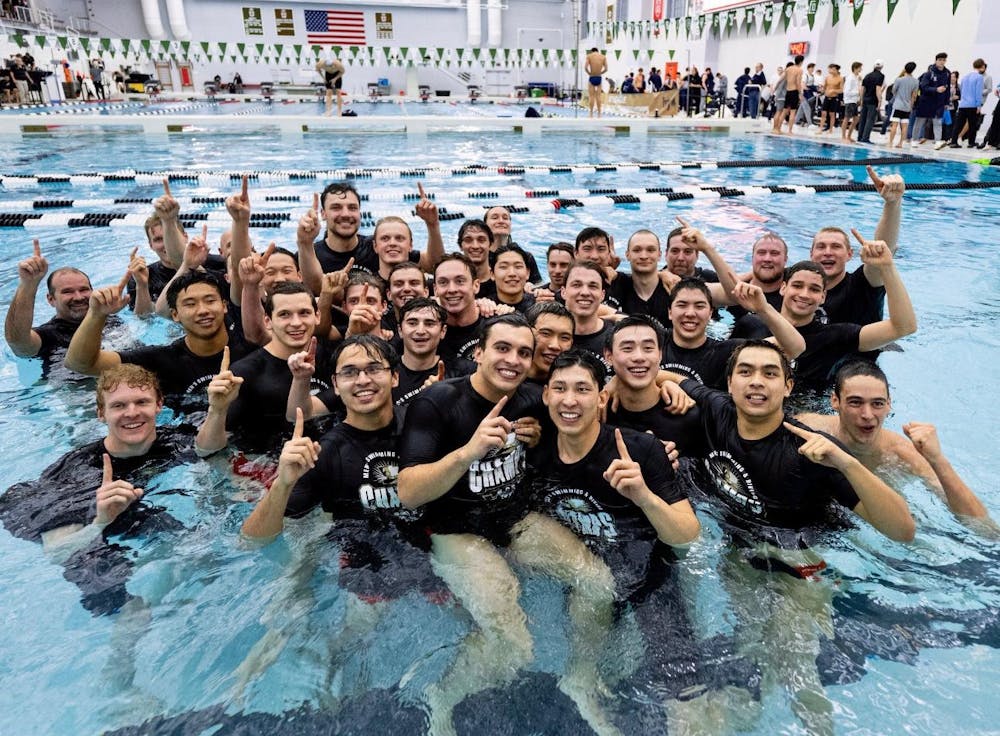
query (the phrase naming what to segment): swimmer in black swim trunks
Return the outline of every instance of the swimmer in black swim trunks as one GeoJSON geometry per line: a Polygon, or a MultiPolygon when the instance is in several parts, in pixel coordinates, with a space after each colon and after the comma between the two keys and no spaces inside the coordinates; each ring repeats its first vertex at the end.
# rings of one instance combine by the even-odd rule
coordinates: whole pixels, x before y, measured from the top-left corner
{"type": "Polygon", "coordinates": [[[585,63],[585,70],[588,75],[589,86],[588,99],[590,117],[594,117],[594,109],[596,104],[598,117],[601,117],[603,102],[602,75],[607,71],[607,57],[595,47],[588,52],[585,63]]]}
{"type": "Polygon", "coordinates": [[[326,89],[325,104],[325,116],[332,116],[332,101],[335,93],[337,100],[337,117],[342,116],[342,98],[341,93],[345,71],[343,64],[333,55],[333,49],[329,49],[324,56],[317,61],[316,70],[323,75],[326,89]]]}

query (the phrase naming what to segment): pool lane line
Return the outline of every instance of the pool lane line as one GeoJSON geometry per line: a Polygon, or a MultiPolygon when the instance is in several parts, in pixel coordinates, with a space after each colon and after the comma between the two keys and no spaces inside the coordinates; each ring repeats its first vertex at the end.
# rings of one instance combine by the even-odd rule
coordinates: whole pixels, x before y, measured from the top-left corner
{"type": "MultiPolygon", "coordinates": [[[[597,208],[703,199],[714,199],[747,196],[768,196],[776,194],[809,195],[836,193],[875,192],[872,184],[826,184],[807,186],[777,185],[750,187],[707,186],[703,187],[679,187],[672,191],[640,194],[617,194],[580,197],[557,197],[550,200],[539,199],[518,203],[493,202],[479,206],[482,211],[467,203],[439,204],[439,217],[443,222],[481,216],[487,207],[502,204],[513,214],[546,213],[585,207],[597,208]]],[[[77,227],[142,227],[149,213],[81,213],[76,212],[52,213],[27,213],[0,213],[0,228],[21,227],[29,228],[58,226],[77,227]]],[[[287,212],[251,212],[250,227],[297,229],[297,217],[287,212]]],[[[1000,189],[1000,182],[977,182],[962,181],[951,183],[921,183],[908,185],[908,192],[952,190],[1000,189]]],[[[214,223],[227,228],[231,219],[224,208],[201,213],[182,213],[179,218],[184,227],[192,227],[199,223],[214,223]]],[[[403,211],[388,209],[361,212],[361,227],[372,227],[379,218],[391,215],[413,222],[417,220],[414,210],[403,211]]]]}
{"type": "Polygon", "coordinates": [[[409,168],[393,167],[328,169],[324,170],[220,171],[196,172],[185,170],[146,171],[130,169],[104,173],[96,172],[20,175],[0,174],[0,185],[13,187],[27,185],[56,183],[81,184],[124,182],[159,184],[165,178],[173,182],[211,183],[226,180],[238,182],[245,174],[251,181],[284,181],[318,179],[417,179],[436,175],[448,177],[477,175],[510,176],[565,174],[587,174],[704,169],[785,167],[792,168],[878,166],[929,163],[939,163],[934,160],[908,155],[849,160],[815,158],[669,162],[632,162],[601,164],[502,166],[470,165],[462,167],[423,167],[409,168]]]}

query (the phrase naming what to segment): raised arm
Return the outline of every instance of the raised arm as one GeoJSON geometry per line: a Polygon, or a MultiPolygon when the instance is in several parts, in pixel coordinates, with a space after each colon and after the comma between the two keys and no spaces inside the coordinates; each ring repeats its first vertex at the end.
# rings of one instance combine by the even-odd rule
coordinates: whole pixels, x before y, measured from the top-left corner
{"type": "Polygon", "coordinates": [[[130,274],[136,285],[134,311],[137,316],[147,316],[154,313],[154,307],[149,289],[149,273],[144,257],[138,255],[139,248],[135,247],[131,253],[128,268],[130,274]]]}
{"type": "Polygon", "coordinates": [[[286,420],[294,422],[298,410],[305,420],[328,414],[328,409],[320,400],[311,394],[310,381],[315,372],[315,363],[317,344],[317,338],[312,337],[308,350],[295,353],[288,358],[288,366],[293,378],[286,405],[286,420]]]}
{"type": "Polygon", "coordinates": [[[904,457],[914,471],[934,487],[942,490],[950,510],[957,515],[975,518],[988,518],[988,512],[983,504],[957,473],[943,453],[934,425],[929,423],[911,422],[903,425],[903,431],[913,445],[916,457],[912,458],[904,457]]]}
{"type": "Polygon", "coordinates": [[[103,329],[109,316],[122,310],[130,302],[126,289],[131,274],[127,271],[125,275],[116,286],[102,288],[92,292],[88,311],[74,335],[67,350],[64,362],[67,368],[86,375],[99,375],[102,371],[122,364],[118,352],[101,350],[101,340],[103,329]]]}
{"type": "MultiPolygon", "coordinates": [[[[251,210],[248,194],[248,176],[242,175],[241,193],[228,196],[225,203],[232,222],[232,237],[229,263],[238,264],[252,252],[249,228],[251,210]]],[[[230,301],[239,307],[242,294],[242,283],[238,268],[230,268],[230,301]]]]}
{"type": "Polygon", "coordinates": [[[908,293],[894,264],[892,254],[887,245],[878,241],[864,241],[856,230],[851,230],[862,244],[861,257],[866,266],[871,266],[879,269],[882,275],[886,291],[886,299],[889,319],[863,326],[859,335],[859,350],[864,352],[877,349],[895,340],[915,332],[917,328],[917,320],[908,293]]]}
{"type": "Polygon", "coordinates": [[[445,250],[441,233],[438,209],[435,203],[426,196],[422,183],[418,182],[418,189],[420,196],[420,200],[416,206],[415,211],[416,215],[425,222],[427,233],[427,246],[420,256],[419,266],[424,272],[432,274],[436,265],[444,256],[445,250]]]}
{"type": "MultiPolygon", "coordinates": [[[[887,175],[881,178],[871,166],[867,166],[867,172],[876,190],[883,199],[883,207],[881,216],[875,230],[874,241],[884,241],[894,255],[897,251],[901,217],[902,197],[905,191],[905,183],[902,177],[898,175],[887,175]]],[[[873,286],[883,286],[882,276],[878,269],[869,269],[866,264],[864,271],[867,280],[873,286]]]]}
{"type": "Polygon", "coordinates": [[[321,449],[319,444],[308,437],[304,437],[304,420],[300,411],[296,418],[292,438],[283,446],[278,465],[278,474],[270,489],[262,498],[243,524],[241,531],[245,536],[256,539],[270,539],[283,531],[284,515],[292,490],[300,478],[309,470],[315,467],[321,449]]]}
{"type": "Polygon", "coordinates": [[[267,332],[264,322],[265,314],[262,302],[262,293],[260,285],[265,273],[266,264],[275,247],[273,241],[263,255],[251,254],[240,261],[238,267],[241,275],[242,295],[240,303],[242,326],[245,339],[250,342],[257,345],[266,345],[270,340],[270,336],[267,332]]]}
{"type": "Polygon", "coordinates": [[[33,256],[18,263],[18,274],[19,282],[5,318],[5,338],[12,351],[19,357],[31,357],[37,355],[41,347],[41,337],[32,328],[35,302],[38,288],[48,272],[48,261],[42,256],[39,239],[33,239],[33,256]]]}
{"type": "Polygon", "coordinates": [[[207,388],[208,398],[208,411],[205,419],[200,427],[195,440],[195,450],[199,456],[206,456],[225,448],[228,442],[226,430],[226,421],[229,408],[236,399],[244,379],[233,374],[230,369],[230,355],[228,345],[223,350],[219,374],[215,375],[207,388]]]}
{"type": "Polygon", "coordinates": [[[797,451],[812,462],[836,469],[844,475],[859,498],[859,502],[852,510],[870,523],[883,534],[894,540],[906,542],[912,541],[915,534],[915,523],[904,499],[870,471],[863,464],[826,436],[784,422],[784,428],[806,441],[797,451]]]}
{"type": "Polygon", "coordinates": [[[467,443],[437,461],[409,467],[400,471],[398,479],[398,492],[401,503],[408,508],[416,508],[435,500],[446,494],[468,470],[473,462],[486,456],[491,449],[503,447],[512,428],[511,422],[499,415],[508,400],[504,396],[479,424],[472,437],[467,443]]]}
{"type": "Polygon", "coordinates": [[[183,259],[186,239],[179,220],[179,202],[172,196],[168,179],[164,177],[163,182],[164,194],[152,202],[155,213],[159,216],[163,226],[164,246],[169,262],[167,265],[179,264],[183,259]]]}
{"type": "Polygon", "coordinates": [[[300,218],[297,229],[296,238],[299,270],[304,282],[315,296],[321,293],[323,272],[315,251],[315,242],[321,232],[321,223],[319,213],[320,199],[318,193],[314,193],[312,207],[300,218]]]}
{"type": "Polygon", "coordinates": [[[737,303],[745,309],[756,314],[764,323],[773,335],[768,340],[778,345],[790,360],[796,358],[806,349],[805,341],[800,332],[789,322],[769,303],[760,287],[749,283],[739,282],[733,291],[733,295],[737,303]]]}

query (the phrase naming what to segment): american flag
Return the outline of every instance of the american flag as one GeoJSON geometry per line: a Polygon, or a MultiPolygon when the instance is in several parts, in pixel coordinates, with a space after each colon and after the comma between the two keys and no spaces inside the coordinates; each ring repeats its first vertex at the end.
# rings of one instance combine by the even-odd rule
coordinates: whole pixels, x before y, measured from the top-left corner
{"type": "Polygon", "coordinates": [[[304,10],[307,35],[307,40],[310,44],[329,45],[347,45],[362,46],[366,45],[364,12],[362,11],[304,10]]]}

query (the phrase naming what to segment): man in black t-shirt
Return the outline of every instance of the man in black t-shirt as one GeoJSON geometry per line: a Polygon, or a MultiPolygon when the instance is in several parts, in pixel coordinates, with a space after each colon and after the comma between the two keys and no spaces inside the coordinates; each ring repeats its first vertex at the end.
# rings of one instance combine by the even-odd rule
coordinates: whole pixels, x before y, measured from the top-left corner
{"type": "MultiPolygon", "coordinates": [[[[845,322],[865,325],[880,321],[883,317],[885,290],[880,270],[863,264],[852,272],[847,273],[846,266],[854,255],[848,234],[840,228],[826,227],[818,231],[813,239],[809,259],[820,264],[827,276],[827,290],[823,308],[828,322],[837,323],[845,322]]],[[[894,255],[897,249],[900,225],[902,196],[905,190],[904,180],[898,175],[879,176],[869,165],[867,170],[872,183],[884,201],[882,214],[875,232],[874,241],[884,241],[894,255]]]]}
{"type": "Polygon", "coordinates": [[[91,294],[88,311],[71,342],[64,361],[68,368],[90,376],[123,363],[133,363],[145,367],[157,376],[169,404],[176,408],[205,409],[204,389],[218,371],[224,347],[229,346],[232,359],[237,360],[249,352],[247,345],[237,338],[232,340],[225,323],[226,304],[221,284],[206,271],[192,271],[174,280],[167,293],[173,319],[184,328],[185,336],[167,346],[147,346],[119,352],[101,349],[100,336],[108,317],[123,309],[128,301],[125,291],[125,279],[116,286],[100,288],[91,294]]]}
{"type": "Polygon", "coordinates": [[[873,71],[864,77],[861,84],[862,88],[861,103],[862,107],[861,118],[858,126],[859,132],[858,143],[871,144],[870,136],[878,115],[878,111],[882,105],[883,89],[885,78],[882,72],[883,64],[881,60],[876,60],[873,71]]]}
{"type": "Polygon", "coordinates": [[[697,243],[684,238],[685,225],[672,229],[667,238],[665,261],[666,269],[680,278],[691,277],[698,278],[707,283],[719,283],[719,277],[714,270],[696,265],[701,251],[696,247],[697,243]]]}
{"type": "Polygon", "coordinates": [[[567,308],[574,317],[575,325],[573,346],[587,350],[602,360],[605,343],[614,325],[614,321],[604,319],[597,315],[605,297],[605,284],[603,270],[598,263],[591,261],[578,261],[571,266],[561,293],[567,308]]]}
{"type": "Polygon", "coordinates": [[[532,659],[532,640],[518,601],[519,582],[497,547],[506,547],[518,562],[540,568],[571,585],[581,607],[590,598],[607,598],[607,591],[580,581],[599,579],[599,574],[582,576],[597,563],[574,536],[552,520],[528,510],[525,449],[539,440],[540,390],[523,384],[534,353],[534,334],[522,315],[510,314],[487,321],[475,354],[479,366],[473,376],[439,382],[419,394],[409,406],[400,446],[399,498],[407,508],[425,508],[425,522],[431,530],[435,568],[473,617],[480,628],[467,638],[452,668],[426,692],[432,720],[444,730],[452,728],[451,712],[466,696],[509,680],[532,659]]]}
{"type": "MultiPolygon", "coordinates": [[[[889,246],[880,241],[863,241],[858,231],[853,231],[862,245],[861,257],[866,266],[879,269],[885,286],[890,318],[866,325],[846,323],[823,324],[817,320],[817,312],[824,300],[826,289],[826,274],[820,265],[805,260],[792,266],[782,290],[783,297],[782,316],[797,329],[805,340],[805,350],[797,359],[796,380],[808,386],[826,387],[838,364],[855,353],[875,350],[916,331],[917,321],[907,291],[895,266],[889,246]]],[[[745,337],[764,337],[769,332],[756,318],[744,318],[745,337]]]]}
{"type": "Polygon", "coordinates": [[[479,341],[479,335],[484,319],[475,298],[479,292],[479,282],[476,276],[476,267],[465,254],[451,253],[443,258],[436,267],[434,273],[434,292],[436,298],[447,313],[447,331],[440,345],[439,353],[446,361],[456,358],[471,359],[476,346],[479,341]]]}
{"type": "Polygon", "coordinates": [[[48,262],[41,253],[39,240],[33,240],[34,251],[32,256],[18,263],[18,285],[5,317],[5,338],[13,353],[19,357],[39,357],[42,362],[42,376],[48,377],[53,368],[61,367],[67,349],[73,336],[87,312],[92,288],[89,277],[83,272],[71,267],[56,268],[47,278],[47,301],[55,310],[55,316],[46,323],[33,328],[32,324],[37,291],[48,270],[48,262]]]}
{"type": "Polygon", "coordinates": [[[658,275],[658,265],[660,253],[660,242],[656,234],[649,230],[640,230],[632,234],[627,243],[625,256],[630,265],[630,273],[618,273],[607,290],[618,304],[625,315],[644,314],[665,323],[667,318],[666,314],[669,301],[669,294],[658,275]]]}
{"type": "Polygon", "coordinates": [[[526,260],[523,251],[510,245],[502,246],[492,253],[492,280],[495,290],[495,301],[499,304],[510,306],[516,311],[524,315],[535,302],[535,297],[525,289],[529,273],[526,260]]]}
{"type": "Polygon", "coordinates": [[[572,347],[575,324],[574,317],[562,303],[551,300],[536,303],[527,313],[526,317],[534,332],[536,345],[534,354],[527,381],[544,386],[552,364],[556,357],[572,347]]]}
{"type": "Polygon", "coordinates": [[[483,218],[493,235],[493,244],[491,249],[490,262],[491,268],[495,262],[495,253],[500,247],[509,246],[514,248],[523,254],[528,272],[528,283],[537,284],[541,283],[541,277],[536,260],[533,255],[514,242],[511,236],[511,223],[510,210],[503,205],[488,208],[483,218]]]}
{"type": "Polygon", "coordinates": [[[125,589],[132,569],[132,554],[110,539],[126,533],[133,537],[156,531],[172,531],[181,525],[160,507],[143,500],[143,487],[167,468],[194,458],[190,435],[177,430],[157,430],[156,419],[164,400],[155,376],[135,365],[120,365],[102,373],[97,382],[97,416],[107,427],[107,437],[72,451],[46,469],[38,480],[14,485],[0,497],[0,519],[11,534],[24,539],[41,542],[50,558],[65,564],[65,577],[81,589],[83,606],[96,615],[117,613],[134,597],[125,589]]]}

